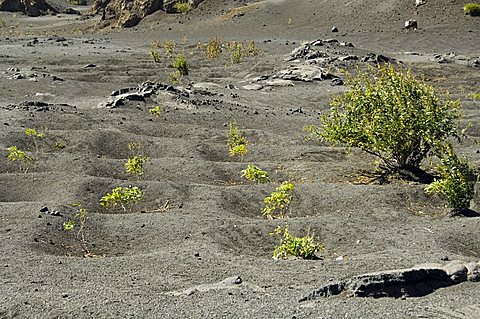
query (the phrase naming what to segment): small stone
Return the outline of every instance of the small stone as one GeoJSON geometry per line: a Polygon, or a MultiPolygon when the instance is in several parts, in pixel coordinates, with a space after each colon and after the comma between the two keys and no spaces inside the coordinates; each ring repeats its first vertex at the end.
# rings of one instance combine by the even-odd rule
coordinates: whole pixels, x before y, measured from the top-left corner
{"type": "Polygon", "coordinates": [[[443,267],[443,268],[446,273],[454,283],[459,283],[467,280],[467,273],[468,271],[465,265],[459,263],[453,262],[451,262],[443,267]]]}
{"type": "Polygon", "coordinates": [[[408,30],[410,29],[417,30],[418,28],[418,24],[416,20],[411,19],[406,21],[405,20],[404,28],[408,30]]]}
{"type": "Polygon", "coordinates": [[[66,298],[70,296],[66,293],[62,293],[62,298],[66,298]]]}
{"type": "Polygon", "coordinates": [[[85,64],[84,68],[95,68],[96,66],[96,64],[91,63],[86,65],[85,64]]]}
{"type": "Polygon", "coordinates": [[[333,28],[332,26],[331,32],[338,32],[338,28],[334,26],[333,28]]]}

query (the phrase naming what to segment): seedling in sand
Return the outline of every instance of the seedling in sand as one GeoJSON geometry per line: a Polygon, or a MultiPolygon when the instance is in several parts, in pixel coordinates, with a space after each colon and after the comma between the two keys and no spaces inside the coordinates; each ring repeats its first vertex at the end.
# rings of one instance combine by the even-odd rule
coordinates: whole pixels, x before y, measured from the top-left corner
{"type": "Polygon", "coordinates": [[[452,208],[452,216],[462,212],[470,207],[470,202],[473,198],[475,193],[475,185],[479,177],[479,176],[471,166],[466,158],[460,159],[455,153],[451,145],[447,143],[443,148],[441,156],[441,163],[438,167],[441,177],[426,187],[425,190],[428,193],[438,193],[447,200],[447,207],[452,208]]]}
{"type": "Polygon", "coordinates": [[[255,181],[259,183],[268,183],[269,181],[269,176],[267,172],[260,169],[254,165],[248,165],[247,169],[243,170],[242,171],[242,177],[244,177],[248,180],[253,181],[255,181]]]}
{"type": "Polygon", "coordinates": [[[76,210],[73,220],[64,221],[63,228],[66,231],[72,231],[77,230],[75,237],[79,243],[82,250],[84,254],[84,257],[92,257],[93,255],[88,248],[87,242],[85,236],[84,230],[86,222],[88,218],[86,209],[80,204],[71,204],[76,210]]]}
{"type": "Polygon", "coordinates": [[[152,44],[152,45],[150,49],[150,54],[152,58],[155,63],[160,63],[161,61],[161,57],[159,52],[156,47],[152,44]]]}
{"type": "Polygon", "coordinates": [[[292,235],[289,230],[287,225],[284,227],[279,226],[275,230],[271,235],[277,235],[280,240],[280,245],[276,246],[273,253],[273,258],[278,259],[285,259],[291,256],[300,257],[304,259],[311,259],[316,257],[316,253],[324,250],[323,245],[315,243],[313,236],[307,235],[303,237],[296,237],[292,235]]]}
{"type": "Polygon", "coordinates": [[[359,71],[355,77],[347,74],[347,80],[350,90],[332,100],[330,112],[321,118],[322,126],[311,126],[307,128],[310,136],[348,147],[357,147],[379,158],[382,162],[381,167],[386,174],[418,170],[423,158],[433,154],[433,149],[436,144],[444,142],[449,136],[457,137],[457,131],[455,121],[459,116],[459,101],[441,100],[436,94],[433,86],[423,81],[416,80],[409,69],[405,72],[397,71],[390,64],[376,68],[370,67],[367,72],[359,71]]]}
{"type": "Polygon", "coordinates": [[[175,41],[171,40],[166,40],[165,42],[164,40],[163,46],[165,50],[167,57],[173,57],[175,52],[175,48],[176,46],[175,41]]]}
{"type": "Polygon", "coordinates": [[[469,93],[467,96],[468,99],[475,100],[480,100],[480,93],[469,93]]]}
{"type": "Polygon", "coordinates": [[[229,146],[229,152],[231,157],[239,156],[242,158],[246,155],[248,151],[246,146],[248,142],[247,139],[238,132],[238,128],[236,123],[234,120],[229,122],[229,137],[227,145],[229,146]]]}
{"type": "Polygon", "coordinates": [[[475,16],[480,16],[480,4],[470,3],[469,3],[464,6],[464,12],[466,15],[475,16]]]}
{"type": "Polygon", "coordinates": [[[242,45],[240,43],[236,42],[231,42],[226,45],[227,47],[228,53],[229,51],[231,61],[233,64],[237,64],[240,63],[243,55],[242,49],[242,45]]]}
{"type": "Polygon", "coordinates": [[[280,218],[284,218],[291,203],[292,199],[292,193],[295,188],[295,184],[291,182],[285,181],[269,196],[264,199],[265,206],[262,210],[262,216],[272,219],[280,218]]]}
{"type": "Polygon", "coordinates": [[[217,37],[214,37],[210,38],[207,44],[206,52],[209,59],[214,59],[219,57],[222,52],[220,41],[217,37]]]}
{"type": "Polygon", "coordinates": [[[20,150],[17,146],[12,146],[7,149],[9,152],[8,157],[10,161],[18,161],[20,164],[20,168],[25,170],[25,174],[28,170],[29,166],[33,164],[35,160],[32,156],[27,155],[24,151],[20,150]]]}
{"type": "Polygon", "coordinates": [[[113,207],[114,208],[118,206],[122,207],[123,210],[126,211],[126,206],[130,205],[134,205],[141,201],[144,195],[143,191],[139,188],[135,186],[130,186],[128,187],[117,187],[112,190],[111,193],[108,193],[100,199],[100,205],[105,207],[108,209],[113,207]]]}
{"type": "Polygon", "coordinates": [[[176,69],[181,76],[185,76],[188,75],[189,71],[188,63],[187,62],[184,55],[182,54],[178,54],[174,59],[172,63],[171,64],[172,67],[176,69]]]}
{"type": "Polygon", "coordinates": [[[157,116],[157,117],[161,115],[162,110],[161,106],[155,106],[157,107],[150,108],[148,111],[151,115],[156,116],[157,116]]]}

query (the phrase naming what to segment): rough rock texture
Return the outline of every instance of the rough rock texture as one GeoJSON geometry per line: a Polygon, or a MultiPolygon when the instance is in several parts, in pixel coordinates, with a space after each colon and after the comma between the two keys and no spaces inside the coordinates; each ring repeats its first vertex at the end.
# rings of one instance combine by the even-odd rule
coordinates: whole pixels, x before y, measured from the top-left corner
{"type": "MultiPolygon", "coordinates": [[[[174,4],[177,3],[186,1],[180,0],[135,0],[131,1],[125,0],[96,0],[92,7],[93,12],[98,13],[102,13],[102,19],[111,22],[108,24],[116,24],[116,26],[126,28],[136,26],[144,17],[153,13],[159,10],[163,10],[168,13],[175,13],[174,4]]],[[[202,0],[188,0],[192,7],[196,7],[202,0]]]]}
{"type": "Polygon", "coordinates": [[[453,261],[444,265],[433,263],[419,265],[411,268],[382,271],[355,276],[344,281],[324,286],[308,294],[299,300],[300,302],[315,299],[321,297],[327,297],[346,292],[359,297],[372,297],[376,298],[385,297],[419,297],[424,296],[440,288],[454,285],[467,281],[477,282],[479,280],[480,266],[480,262],[471,262],[467,263],[460,261],[453,261]]]}
{"type": "Polygon", "coordinates": [[[38,16],[46,14],[49,12],[57,12],[57,10],[55,9],[44,0],[0,0],[0,11],[21,12],[29,16],[38,16]]]}

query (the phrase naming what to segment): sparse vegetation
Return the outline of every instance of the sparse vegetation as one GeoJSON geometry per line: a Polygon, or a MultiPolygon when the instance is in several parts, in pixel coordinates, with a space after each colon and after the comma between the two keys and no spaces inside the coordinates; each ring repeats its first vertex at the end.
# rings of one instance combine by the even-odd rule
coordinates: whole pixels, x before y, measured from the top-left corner
{"type": "Polygon", "coordinates": [[[467,96],[468,99],[475,100],[480,100],[480,93],[469,93],[467,96]]]}
{"type": "Polygon", "coordinates": [[[441,163],[438,167],[440,175],[440,179],[437,179],[425,188],[426,193],[438,193],[447,200],[447,207],[451,208],[454,214],[462,211],[470,207],[470,202],[473,198],[475,193],[475,185],[479,176],[471,166],[466,158],[460,159],[455,153],[450,143],[448,143],[441,149],[441,163]]]}
{"type": "Polygon", "coordinates": [[[161,106],[156,106],[154,107],[149,109],[148,112],[149,113],[154,116],[158,116],[157,117],[161,115],[162,110],[161,106]]]}
{"type": "Polygon", "coordinates": [[[142,145],[138,143],[129,143],[128,145],[128,149],[133,152],[133,157],[127,159],[127,161],[124,165],[127,174],[131,175],[140,176],[144,175],[144,164],[148,161],[148,157],[142,154],[141,155],[141,151],[142,145]]]}
{"type": "Polygon", "coordinates": [[[292,193],[295,188],[295,184],[291,182],[285,181],[269,196],[264,199],[265,206],[262,210],[262,216],[272,219],[283,218],[287,215],[287,211],[291,203],[292,199],[292,193]]]}
{"type": "Polygon", "coordinates": [[[188,75],[189,71],[188,63],[187,62],[184,55],[183,54],[180,54],[176,55],[172,63],[171,64],[172,67],[176,69],[181,76],[185,76],[188,75]]]}
{"type": "Polygon", "coordinates": [[[291,256],[300,257],[304,259],[311,259],[316,257],[316,253],[323,250],[323,245],[315,243],[313,236],[307,235],[303,237],[296,237],[291,234],[289,230],[287,225],[284,227],[278,226],[272,234],[274,234],[278,236],[280,240],[280,244],[276,246],[273,253],[273,257],[276,259],[283,259],[287,258],[291,256]]]}
{"type": "Polygon", "coordinates": [[[130,205],[134,205],[142,200],[144,194],[142,190],[138,187],[134,186],[135,187],[130,186],[128,187],[117,187],[112,189],[111,193],[108,193],[100,199],[100,205],[106,208],[114,208],[118,206],[122,207],[123,210],[126,211],[126,206],[130,205]]]}
{"type": "Polygon", "coordinates": [[[436,94],[432,85],[415,79],[409,69],[405,72],[397,71],[390,64],[376,68],[370,67],[365,73],[359,70],[356,77],[347,74],[347,80],[350,90],[332,100],[330,113],[321,117],[321,127],[311,126],[307,128],[310,136],[349,147],[357,147],[383,160],[381,167],[387,172],[398,172],[403,169],[410,170],[418,168],[425,157],[431,155],[433,146],[444,141],[449,137],[458,135],[454,120],[459,117],[459,101],[441,100],[436,94]]]}
{"type": "Polygon", "coordinates": [[[37,139],[42,139],[45,137],[45,133],[34,128],[26,128],[24,132],[26,136],[31,137],[35,147],[35,149],[38,153],[38,148],[37,139]]]}
{"type": "Polygon", "coordinates": [[[75,237],[77,241],[78,241],[83,252],[85,257],[92,257],[93,255],[89,249],[87,242],[85,238],[85,234],[84,229],[88,218],[87,211],[81,204],[77,203],[72,205],[76,210],[74,214],[73,219],[64,222],[63,227],[65,231],[73,231],[76,227],[77,231],[75,237]]]}
{"type": "Polygon", "coordinates": [[[171,40],[166,40],[165,42],[164,40],[163,46],[165,50],[167,57],[173,57],[175,53],[175,48],[176,46],[175,41],[171,40]]]}
{"type": "Polygon", "coordinates": [[[242,49],[242,45],[240,43],[236,42],[231,42],[226,44],[227,49],[230,55],[230,59],[233,64],[235,64],[240,63],[243,55],[242,49]]]}
{"type": "Polygon", "coordinates": [[[260,169],[254,165],[248,165],[246,170],[242,170],[242,177],[246,178],[247,180],[254,181],[260,183],[265,183],[269,182],[269,175],[267,172],[260,169]]]}
{"type": "Polygon", "coordinates": [[[232,120],[229,124],[229,136],[227,145],[229,146],[229,152],[231,157],[240,156],[242,159],[248,153],[247,146],[246,146],[248,142],[246,138],[238,132],[238,128],[236,122],[237,121],[232,120]]]}
{"type": "Polygon", "coordinates": [[[152,44],[151,48],[150,49],[150,54],[152,58],[155,63],[160,63],[161,61],[161,57],[159,51],[158,52],[157,47],[152,44]]]}
{"type": "Polygon", "coordinates": [[[464,6],[464,12],[466,15],[475,16],[480,16],[480,4],[470,3],[469,3],[464,6]]]}
{"type": "Polygon", "coordinates": [[[193,9],[192,4],[186,1],[182,1],[184,2],[179,2],[175,3],[173,7],[174,7],[175,11],[178,13],[186,14],[187,13],[193,9]]]}
{"type": "Polygon", "coordinates": [[[8,157],[10,161],[18,161],[20,164],[20,168],[24,170],[25,174],[28,170],[28,169],[34,162],[35,161],[33,157],[26,154],[26,152],[21,150],[16,146],[12,146],[6,149],[9,151],[8,157]]]}
{"type": "Polygon", "coordinates": [[[208,58],[210,59],[214,59],[219,57],[222,52],[220,41],[217,37],[211,37],[208,42],[206,48],[206,53],[208,58]]]}

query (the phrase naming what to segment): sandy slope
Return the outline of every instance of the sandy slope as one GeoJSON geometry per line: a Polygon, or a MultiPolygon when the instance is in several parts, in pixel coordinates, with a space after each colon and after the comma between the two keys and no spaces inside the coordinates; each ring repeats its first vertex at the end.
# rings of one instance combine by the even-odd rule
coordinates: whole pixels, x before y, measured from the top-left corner
{"type": "MultiPolygon", "coordinates": [[[[468,136],[479,139],[479,103],[465,99],[467,93],[478,91],[480,80],[479,68],[465,66],[459,57],[479,57],[480,44],[477,40],[480,20],[463,16],[461,9],[465,1],[431,1],[417,10],[403,1],[360,1],[341,2],[333,1],[268,1],[252,4],[241,17],[231,17],[227,9],[243,4],[238,1],[206,1],[193,13],[183,16],[152,15],[136,29],[79,35],[69,33],[83,27],[80,21],[48,27],[51,20],[34,20],[2,14],[12,24],[18,23],[18,33],[57,33],[60,38],[41,34],[31,47],[32,35],[4,38],[0,40],[0,126],[0,147],[3,151],[0,168],[0,318],[354,318],[478,318],[480,284],[468,282],[438,290],[422,298],[390,299],[351,298],[344,295],[298,304],[300,296],[326,283],[361,273],[412,266],[419,263],[438,262],[443,258],[479,261],[480,255],[479,219],[445,218],[442,200],[425,196],[422,184],[397,181],[386,185],[358,184],[362,170],[373,171],[372,157],[304,140],[303,126],[318,122],[318,113],[327,110],[329,96],[342,90],[329,82],[297,83],[292,87],[267,87],[255,92],[241,88],[260,75],[270,75],[289,65],[283,57],[304,40],[334,38],[356,44],[352,54],[381,53],[397,58],[434,81],[437,88],[450,90],[454,98],[462,98],[465,116],[461,124],[473,123],[468,136]],[[148,56],[150,41],[172,39],[181,44],[183,34],[189,43],[177,48],[186,52],[192,70],[183,85],[203,83],[207,93],[199,87],[187,98],[164,92],[145,102],[131,102],[114,110],[101,107],[113,90],[135,86],[147,80],[167,83],[168,61],[154,64],[148,56]],[[321,260],[272,260],[271,255],[277,240],[267,234],[286,221],[265,220],[260,215],[262,201],[280,181],[289,179],[298,183],[288,224],[295,234],[314,233],[326,247],[321,260]],[[38,212],[44,206],[69,214],[64,204],[81,201],[90,212],[85,234],[96,258],[83,258],[76,242],[61,229],[64,218],[38,212]],[[215,35],[224,40],[255,40],[262,53],[233,66],[225,53],[219,60],[208,60],[195,45],[215,35]],[[115,186],[139,185],[146,193],[144,201],[130,212],[106,211],[99,206],[98,199],[115,186]],[[250,141],[248,156],[241,162],[228,156],[226,123],[233,117],[250,141]],[[139,142],[150,159],[142,179],[125,176],[123,165],[129,155],[127,143],[139,142]],[[12,145],[32,151],[38,162],[25,173],[6,158],[6,148],[12,145]],[[251,162],[270,172],[274,183],[258,186],[242,180],[239,172],[251,162]],[[47,138],[36,146],[22,132],[27,127],[45,128],[47,138]],[[52,103],[46,112],[11,107],[32,100],[52,103]],[[455,63],[439,64],[432,55],[456,51],[455,63]],[[415,32],[402,31],[403,21],[416,17],[421,29],[415,32]],[[212,285],[234,275],[242,277],[241,285],[212,285]],[[165,110],[158,119],[148,114],[147,109],[160,104],[165,110]],[[10,79],[16,71],[7,69],[16,67],[28,77],[24,79],[10,79]],[[57,142],[66,145],[63,150],[51,146],[57,142]],[[331,26],[338,26],[340,33],[330,33],[331,26]],[[37,81],[29,81],[28,75],[35,74],[37,81]],[[167,204],[168,210],[152,213],[167,204]],[[414,50],[418,55],[401,53],[414,50]],[[238,89],[224,88],[230,83],[238,89]]],[[[468,141],[456,147],[478,165],[480,158],[478,144],[468,141]]],[[[330,66],[333,73],[344,67],[353,69],[355,62],[330,66]]],[[[472,208],[478,210],[480,199],[477,194],[472,208]]],[[[329,52],[342,51],[346,48],[332,47],[329,52]]]]}

